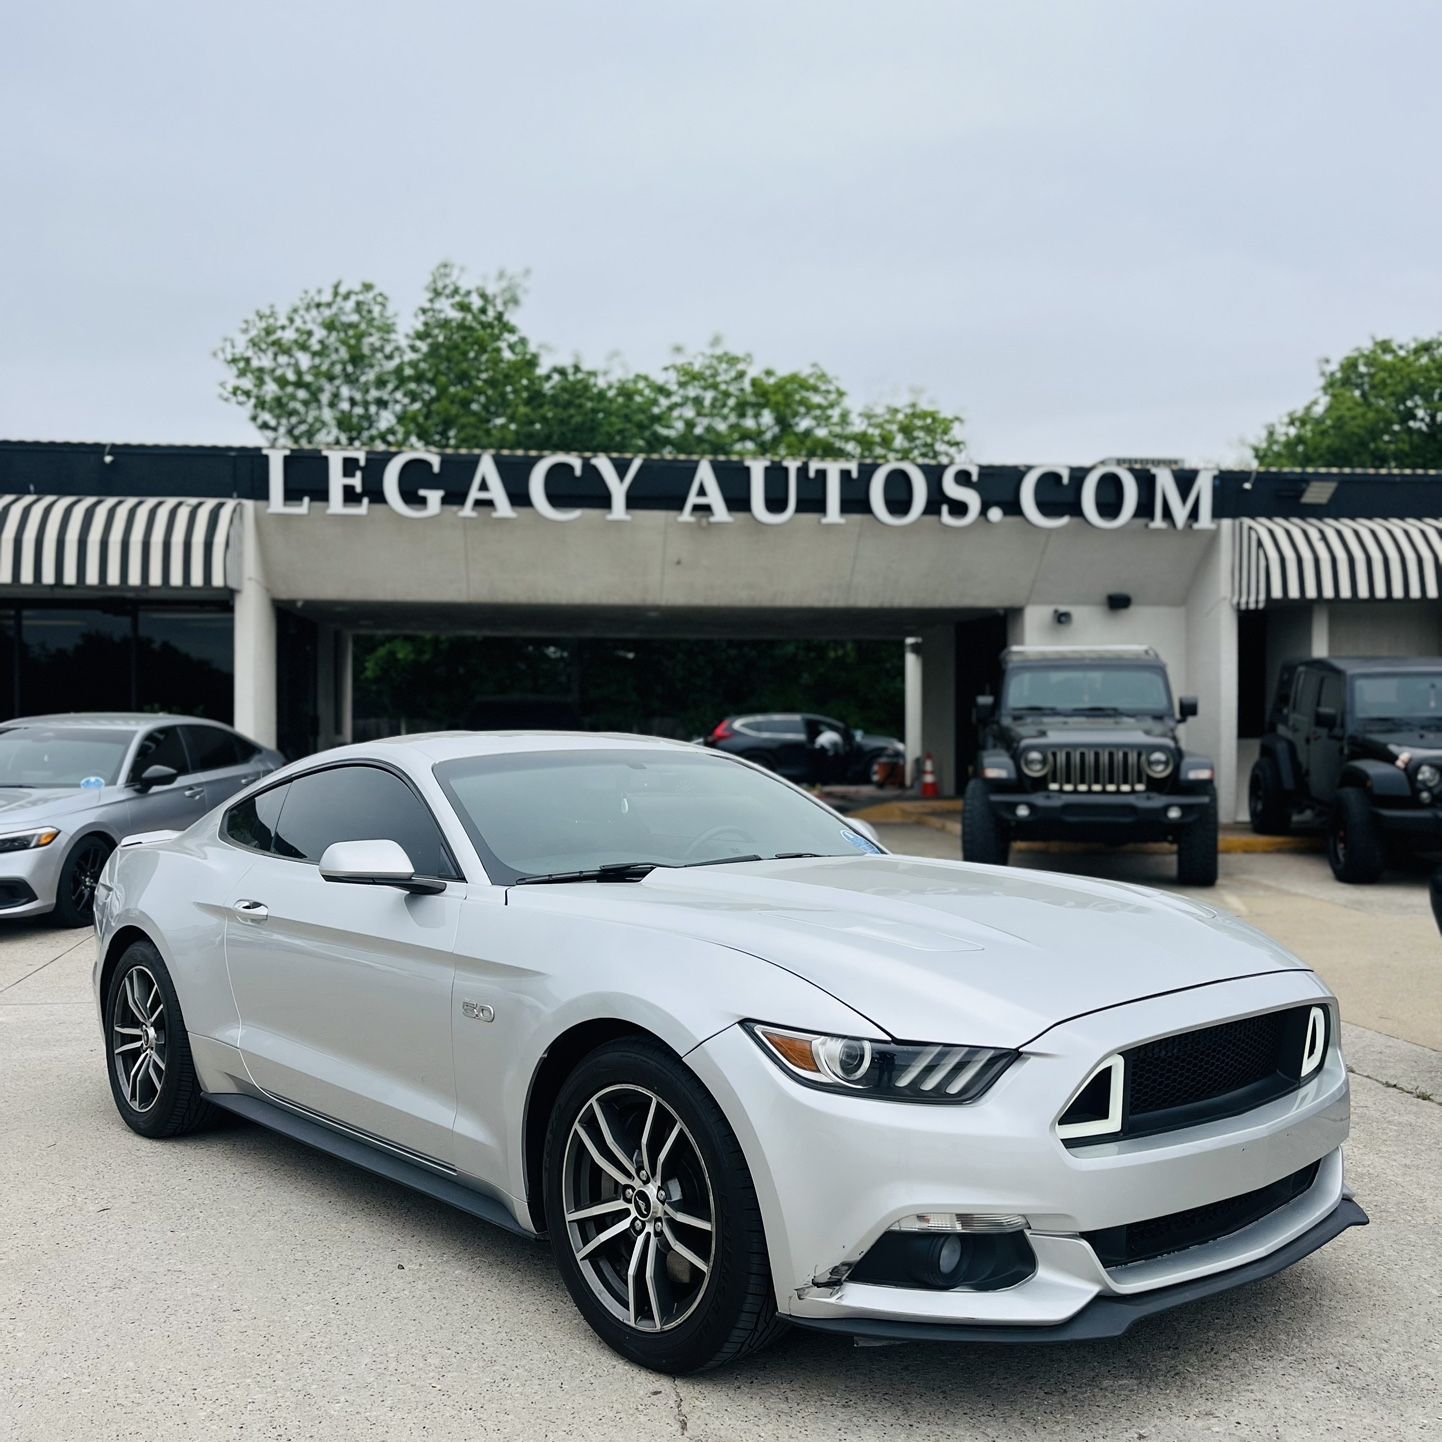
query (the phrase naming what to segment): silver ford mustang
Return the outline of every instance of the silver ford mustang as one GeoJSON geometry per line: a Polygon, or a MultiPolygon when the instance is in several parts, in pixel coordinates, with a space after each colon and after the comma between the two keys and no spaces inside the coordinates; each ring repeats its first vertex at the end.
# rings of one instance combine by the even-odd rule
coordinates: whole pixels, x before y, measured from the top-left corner
{"type": "Polygon", "coordinates": [[[1130,886],[886,854],[867,833],[785,781],[729,755],[638,737],[494,733],[421,736],[335,750],[277,771],[184,831],[133,836],[110,857],[98,885],[96,988],[114,1100],[126,1124],[147,1137],[178,1136],[225,1108],[518,1232],[547,1236],[568,1289],[594,1331],[627,1358],[675,1374],[726,1363],[765,1343],[786,1323],[875,1339],[1052,1340],[1116,1335],[1144,1316],[1276,1272],[1367,1218],[1342,1183],[1349,1102],[1335,999],[1312,972],[1257,931],[1199,904],[1130,886]]]}

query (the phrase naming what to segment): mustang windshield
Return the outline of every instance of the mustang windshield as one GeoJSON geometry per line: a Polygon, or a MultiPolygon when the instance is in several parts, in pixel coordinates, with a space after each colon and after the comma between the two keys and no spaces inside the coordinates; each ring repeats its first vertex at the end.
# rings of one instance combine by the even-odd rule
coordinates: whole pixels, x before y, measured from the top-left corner
{"type": "Polygon", "coordinates": [[[1038,665],[1014,666],[1007,674],[1001,710],[1011,712],[1148,715],[1168,716],[1172,713],[1171,697],[1164,672],[1143,666],[1119,666],[1064,664],[1053,667],[1038,665]]]}
{"type": "MultiPolygon", "coordinates": [[[[680,867],[737,859],[770,859],[782,855],[854,855],[879,849],[834,815],[779,780],[729,759],[704,752],[652,750],[549,752],[467,758],[437,764],[435,772],[494,880],[508,885],[529,878],[628,865],[680,867]]],[[[614,879],[631,879],[617,869],[614,879]]]]}
{"type": "Polygon", "coordinates": [[[0,731],[0,788],[31,788],[79,786],[83,780],[98,777],[107,785],[115,784],[134,731],[114,728],[90,728],[33,725],[9,727],[0,731]]]}
{"type": "Polygon", "coordinates": [[[1434,672],[1367,673],[1357,675],[1353,681],[1354,716],[1357,721],[1384,720],[1442,725],[1442,670],[1434,672]]]}

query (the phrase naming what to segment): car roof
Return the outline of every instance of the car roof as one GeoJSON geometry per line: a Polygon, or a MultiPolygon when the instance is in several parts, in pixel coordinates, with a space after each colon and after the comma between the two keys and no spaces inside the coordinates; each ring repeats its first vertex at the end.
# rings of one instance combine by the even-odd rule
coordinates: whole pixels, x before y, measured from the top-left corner
{"type": "Polygon", "coordinates": [[[1098,662],[1113,664],[1130,664],[1154,667],[1162,664],[1159,654],[1150,646],[1132,645],[1105,646],[1069,645],[1049,646],[1009,646],[1002,652],[1001,663],[1006,668],[1040,662],[1050,665],[1061,663],[1092,664],[1098,662]]]}
{"type": "Polygon", "coordinates": [[[644,749],[684,752],[716,758],[719,754],[683,741],[640,734],[534,730],[474,731],[456,730],[395,736],[371,742],[340,747],[304,759],[312,764],[323,754],[327,760],[383,758],[387,751],[410,750],[432,762],[480,756],[560,751],[593,750],[599,752],[644,749]]]}
{"type": "Polygon", "coordinates": [[[206,718],[163,713],[114,712],[72,712],[21,716],[8,719],[2,725],[9,726],[39,724],[58,727],[71,726],[92,728],[96,727],[131,728],[160,723],[177,723],[226,725],[206,718]]]}
{"type": "Polygon", "coordinates": [[[1395,657],[1375,657],[1333,657],[1317,658],[1300,661],[1295,664],[1349,674],[1379,671],[1389,672],[1406,671],[1435,671],[1442,667],[1442,657],[1433,656],[1395,657]]]}

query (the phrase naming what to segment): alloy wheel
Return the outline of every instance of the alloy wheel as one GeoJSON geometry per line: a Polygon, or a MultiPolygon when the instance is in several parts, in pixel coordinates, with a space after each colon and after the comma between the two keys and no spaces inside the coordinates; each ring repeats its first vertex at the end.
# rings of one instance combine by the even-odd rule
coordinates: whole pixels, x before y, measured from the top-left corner
{"type": "Polygon", "coordinates": [[[168,1045],[168,1034],[164,998],[152,972],[138,964],[126,974],[117,993],[111,1027],[113,1063],[121,1091],[128,1105],[138,1112],[148,1112],[157,1104],[164,1082],[168,1045]]]}
{"type": "Polygon", "coordinates": [[[674,1110],[656,1093],[637,1085],[614,1085],[595,1094],[579,1112],[567,1138],[561,1178],[565,1225],[574,1257],[591,1290],[613,1316],[638,1331],[656,1333],[670,1330],[685,1321],[699,1306],[714,1266],[716,1215],[710,1177],[693,1137],[674,1110]]]}
{"type": "Polygon", "coordinates": [[[99,878],[109,854],[108,848],[101,841],[91,841],[83,844],[73,859],[72,865],[69,901],[77,915],[85,915],[90,912],[99,878]]]}

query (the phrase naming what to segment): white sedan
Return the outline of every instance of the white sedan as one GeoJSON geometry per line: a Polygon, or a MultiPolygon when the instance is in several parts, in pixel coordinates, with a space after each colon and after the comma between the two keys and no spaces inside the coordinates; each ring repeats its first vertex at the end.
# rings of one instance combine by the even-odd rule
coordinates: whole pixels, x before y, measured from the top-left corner
{"type": "Polygon", "coordinates": [[[127,1125],[147,1137],[179,1136],[225,1108],[526,1235],[546,1235],[575,1303],[599,1336],[627,1358],[675,1374],[721,1364],[764,1344],[786,1323],[878,1339],[1045,1340],[1116,1335],[1140,1317],[1280,1270],[1366,1218],[1342,1182],[1349,1103],[1335,998],[1310,970],[1249,926],[1193,903],[1131,886],[886,854],[867,833],[796,788],[736,757],[634,736],[451,733],[346,747],[285,767],[184,831],[134,838],[113,854],[99,882],[95,982],[114,1100],[127,1125]]]}

